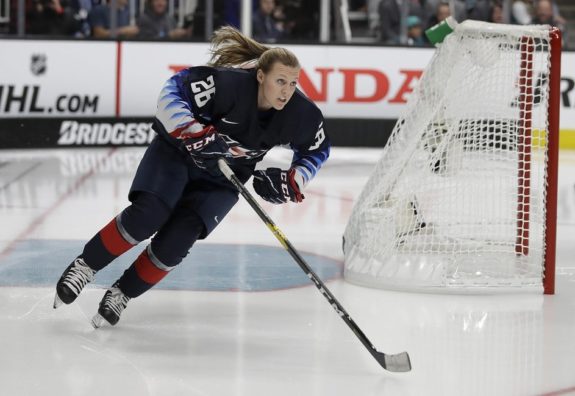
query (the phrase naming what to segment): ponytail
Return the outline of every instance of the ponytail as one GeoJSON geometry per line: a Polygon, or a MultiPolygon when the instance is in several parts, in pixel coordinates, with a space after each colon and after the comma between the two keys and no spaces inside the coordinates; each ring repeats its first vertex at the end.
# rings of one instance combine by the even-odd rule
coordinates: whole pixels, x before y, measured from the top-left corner
{"type": "Polygon", "coordinates": [[[233,67],[250,61],[257,60],[257,68],[262,70],[265,73],[269,72],[275,62],[279,62],[284,65],[291,67],[301,67],[297,58],[291,51],[284,48],[278,47],[269,47],[254,40],[246,36],[236,29],[230,26],[224,26],[215,31],[211,43],[211,58],[207,65],[218,67],[233,67]]]}

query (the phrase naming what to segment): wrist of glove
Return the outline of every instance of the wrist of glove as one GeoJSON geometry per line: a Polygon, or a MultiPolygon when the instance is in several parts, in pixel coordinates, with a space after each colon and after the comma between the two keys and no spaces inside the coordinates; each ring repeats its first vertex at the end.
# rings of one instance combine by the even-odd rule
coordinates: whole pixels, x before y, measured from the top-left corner
{"type": "Polygon", "coordinates": [[[285,203],[289,201],[298,203],[303,201],[305,197],[302,193],[298,184],[295,179],[296,173],[295,169],[291,169],[286,171],[278,168],[269,168],[265,170],[259,170],[254,173],[253,187],[257,194],[261,196],[265,200],[272,203],[277,204],[285,203]]]}
{"type": "Polygon", "coordinates": [[[232,155],[228,152],[229,146],[221,136],[217,132],[213,126],[208,126],[200,131],[183,140],[182,145],[183,149],[189,154],[195,165],[199,168],[207,171],[211,174],[216,175],[220,174],[217,163],[220,158],[228,158],[232,155]]]}

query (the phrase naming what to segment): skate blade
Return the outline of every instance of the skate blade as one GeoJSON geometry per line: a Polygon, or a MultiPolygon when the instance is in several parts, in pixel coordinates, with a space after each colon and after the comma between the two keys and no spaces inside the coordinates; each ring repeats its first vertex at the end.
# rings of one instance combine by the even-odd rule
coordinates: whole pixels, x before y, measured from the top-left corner
{"type": "Polygon", "coordinates": [[[100,328],[103,324],[107,322],[104,317],[97,313],[92,319],[91,322],[92,326],[96,329],[100,328]]]}
{"type": "Polygon", "coordinates": [[[59,298],[59,297],[57,293],[55,295],[53,306],[54,309],[56,309],[65,303],[59,298]]]}

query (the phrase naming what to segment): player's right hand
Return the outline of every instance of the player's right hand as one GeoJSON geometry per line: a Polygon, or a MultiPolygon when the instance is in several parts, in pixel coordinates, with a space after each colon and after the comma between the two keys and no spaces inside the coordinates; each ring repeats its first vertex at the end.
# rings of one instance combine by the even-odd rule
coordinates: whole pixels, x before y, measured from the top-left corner
{"type": "Polygon", "coordinates": [[[231,153],[229,153],[229,146],[221,136],[217,132],[213,126],[208,126],[196,133],[190,134],[183,140],[182,145],[188,153],[197,167],[207,171],[213,175],[217,175],[221,174],[217,165],[218,159],[231,157],[231,153]]]}

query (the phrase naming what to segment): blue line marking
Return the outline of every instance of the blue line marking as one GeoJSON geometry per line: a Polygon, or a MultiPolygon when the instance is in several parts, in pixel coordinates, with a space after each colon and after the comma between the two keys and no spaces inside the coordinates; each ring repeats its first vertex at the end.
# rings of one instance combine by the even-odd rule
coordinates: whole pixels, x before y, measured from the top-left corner
{"type": "MultiPolygon", "coordinates": [[[[283,289],[311,285],[311,281],[283,248],[257,245],[209,244],[200,242],[193,247],[187,257],[157,285],[154,289],[218,291],[262,291],[283,289]]],[[[70,240],[25,240],[17,243],[14,248],[0,263],[0,286],[23,286],[27,287],[54,286],[64,270],[83,249],[84,241],[70,240]]],[[[96,274],[96,279],[89,287],[107,288],[127,269],[145,247],[147,243],[142,243],[118,258],[96,274]]],[[[342,277],[342,268],[341,263],[334,259],[300,252],[306,261],[323,281],[342,277]]]]}

